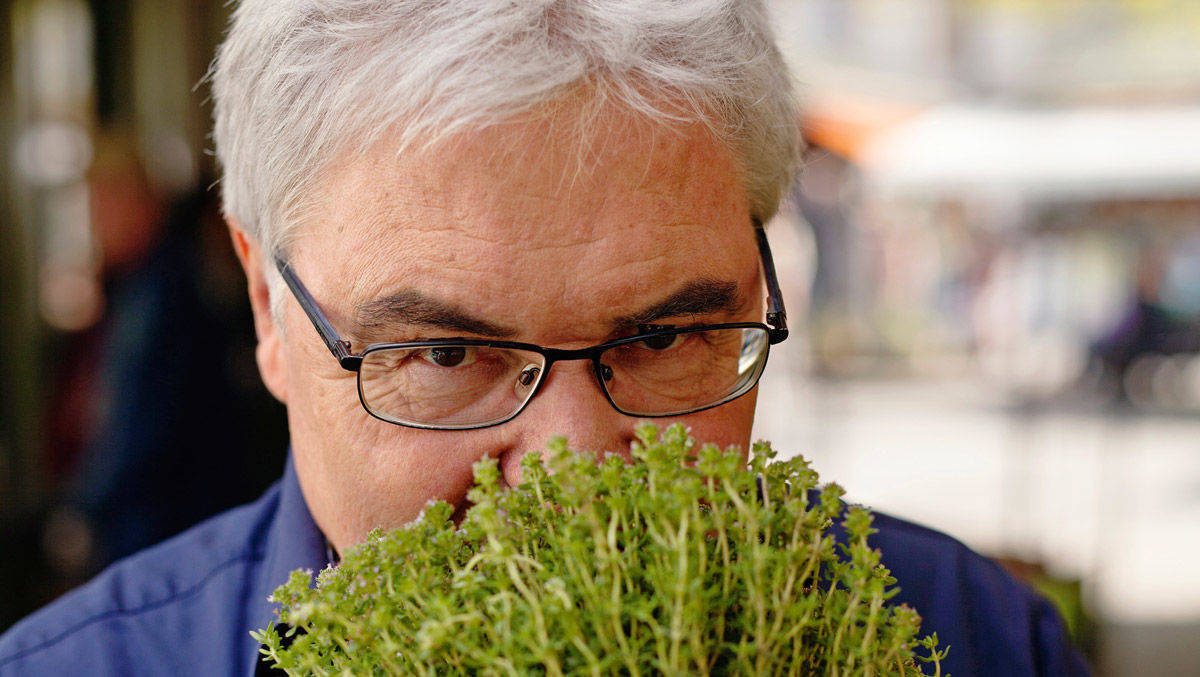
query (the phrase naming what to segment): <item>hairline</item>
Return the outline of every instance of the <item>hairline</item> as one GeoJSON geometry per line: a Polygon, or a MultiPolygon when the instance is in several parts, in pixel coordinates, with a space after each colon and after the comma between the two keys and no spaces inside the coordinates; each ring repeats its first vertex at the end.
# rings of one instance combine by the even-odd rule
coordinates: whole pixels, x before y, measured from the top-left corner
{"type": "MultiPolygon", "coordinates": [[[[433,143],[462,131],[488,126],[555,103],[573,90],[592,88],[600,98],[669,125],[682,119],[710,125],[740,167],[752,216],[763,223],[774,214],[798,159],[798,131],[790,77],[777,48],[763,1],[694,0],[682,4],[634,5],[563,1],[550,5],[499,6],[442,0],[382,6],[358,1],[241,0],[209,74],[213,83],[216,151],[225,176],[222,193],[223,207],[268,254],[284,253],[311,214],[314,183],[346,156],[396,131],[401,150],[433,143]]],[[[273,307],[282,306],[282,279],[269,273],[273,307]]]]}

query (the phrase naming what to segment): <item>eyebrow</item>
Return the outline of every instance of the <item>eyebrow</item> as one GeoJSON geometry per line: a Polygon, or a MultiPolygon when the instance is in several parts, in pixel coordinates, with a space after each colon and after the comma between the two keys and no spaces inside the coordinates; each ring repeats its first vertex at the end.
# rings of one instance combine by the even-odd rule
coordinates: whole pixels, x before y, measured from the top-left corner
{"type": "MultiPolygon", "coordinates": [[[[359,305],[356,314],[358,328],[363,331],[391,329],[400,324],[415,325],[462,332],[483,336],[506,338],[514,336],[518,333],[515,329],[474,316],[457,305],[431,297],[415,289],[405,289],[359,305]]],[[[644,309],[615,318],[611,324],[617,328],[626,328],[654,322],[666,318],[736,310],[744,304],[735,282],[702,278],[688,283],[662,300],[644,309]]]]}
{"type": "Polygon", "coordinates": [[[621,328],[632,327],[642,324],[649,324],[661,319],[689,315],[700,315],[723,311],[733,311],[742,307],[743,301],[735,282],[701,278],[688,283],[661,301],[642,310],[616,318],[612,324],[621,328]]]}
{"type": "Polygon", "coordinates": [[[473,315],[457,305],[431,297],[415,289],[405,289],[359,305],[357,309],[357,326],[364,330],[390,329],[399,324],[423,326],[468,333],[477,335],[506,338],[516,335],[516,329],[493,323],[473,315]]]}

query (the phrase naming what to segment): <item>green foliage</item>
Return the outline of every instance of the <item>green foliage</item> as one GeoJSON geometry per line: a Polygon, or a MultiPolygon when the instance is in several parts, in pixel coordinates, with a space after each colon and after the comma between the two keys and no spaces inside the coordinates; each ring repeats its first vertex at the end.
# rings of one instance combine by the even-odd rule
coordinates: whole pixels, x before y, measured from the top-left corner
{"type": "Polygon", "coordinates": [[[561,439],[551,444],[546,467],[538,453],[524,456],[522,484],[504,490],[495,460],[479,461],[469,499],[474,503],[460,527],[451,522],[452,507],[432,501],[418,521],[384,536],[376,532],[335,567],[321,572],[313,589],[309,572],[297,571],[275,594],[281,622],[302,630],[286,648],[277,625],[253,634],[271,661],[292,675],[433,674],[533,675],[882,675],[919,675],[918,658],[937,668],[936,636],[918,639],[920,618],[910,607],[888,605],[896,582],[867,543],[873,517],[863,508],[849,507],[843,523],[849,538],[837,545],[828,529],[842,512],[841,488],[829,484],[816,494],[817,475],[802,458],[777,463],[768,444],[757,444],[748,468],[739,450],[696,445],[679,425],[660,434],[649,424],[640,430],[635,463],[571,452],[561,439]]]}

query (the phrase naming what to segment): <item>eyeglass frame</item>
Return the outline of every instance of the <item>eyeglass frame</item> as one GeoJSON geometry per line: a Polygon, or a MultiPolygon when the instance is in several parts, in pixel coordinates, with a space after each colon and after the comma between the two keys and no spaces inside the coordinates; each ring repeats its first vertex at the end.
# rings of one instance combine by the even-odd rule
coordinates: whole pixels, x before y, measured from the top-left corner
{"type": "Polygon", "coordinates": [[[761,221],[753,218],[753,226],[767,289],[766,324],[755,322],[743,322],[700,325],[679,328],[659,325],[641,325],[637,334],[578,349],[558,349],[511,341],[463,338],[449,338],[407,342],[370,343],[359,353],[353,353],[351,343],[341,337],[315,299],[296,275],[288,262],[277,253],[274,257],[275,265],[289,289],[314,326],[321,339],[343,369],[355,373],[360,404],[372,417],[387,423],[404,427],[431,430],[469,430],[487,428],[507,423],[520,414],[540,391],[553,364],[559,361],[590,360],[601,391],[610,405],[621,414],[643,418],[659,418],[685,415],[717,407],[744,396],[753,386],[735,396],[689,410],[664,414],[630,414],[616,404],[604,383],[603,366],[600,361],[601,355],[612,348],[661,336],[724,329],[759,328],[767,331],[768,347],[783,342],[789,335],[784,304],[769,244],[761,221]],[[373,411],[367,404],[363,393],[361,365],[369,353],[387,349],[431,347],[465,346],[521,350],[540,354],[546,360],[535,387],[517,409],[503,420],[463,426],[443,426],[401,422],[385,418],[373,411]]]}

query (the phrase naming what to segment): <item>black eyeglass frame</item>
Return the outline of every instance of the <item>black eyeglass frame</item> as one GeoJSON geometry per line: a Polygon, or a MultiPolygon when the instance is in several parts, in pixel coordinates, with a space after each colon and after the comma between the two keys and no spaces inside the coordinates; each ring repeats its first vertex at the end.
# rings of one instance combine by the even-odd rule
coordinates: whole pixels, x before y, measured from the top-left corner
{"type": "Polygon", "coordinates": [[[510,421],[522,412],[539,392],[553,364],[559,361],[589,360],[605,398],[614,409],[622,414],[644,418],[657,418],[686,415],[720,406],[740,397],[753,388],[762,372],[750,386],[739,389],[719,401],[689,410],[660,414],[630,413],[615,404],[605,384],[604,366],[600,361],[601,355],[612,348],[657,337],[723,329],[764,329],[768,337],[768,355],[763,358],[763,370],[769,353],[769,346],[781,343],[789,336],[785,309],[769,244],[764,229],[758,220],[754,220],[754,228],[768,293],[766,319],[767,323],[745,322],[676,327],[648,325],[652,329],[589,347],[574,349],[547,348],[531,344],[499,340],[454,338],[407,342],[373,343],[355,355],[349,341],[342,338],[307,289],[284,259],[276,255],[274,261],[279,272],[325,344],[342,368],[357,374],[357,388],[361,405],[372,416],[384,422],[411,428],[435,430],[467,430],[491,427],[510,421]],[[519,408],[503,419],[484,423],[458,426],[439,426],[393,420],[379,415],[366,403],[362,388],[361,367],[366,355],[380,350],[442,347],[465,346],[523,350],[541,355],[545,360],[534,388],[519,408]]]}

